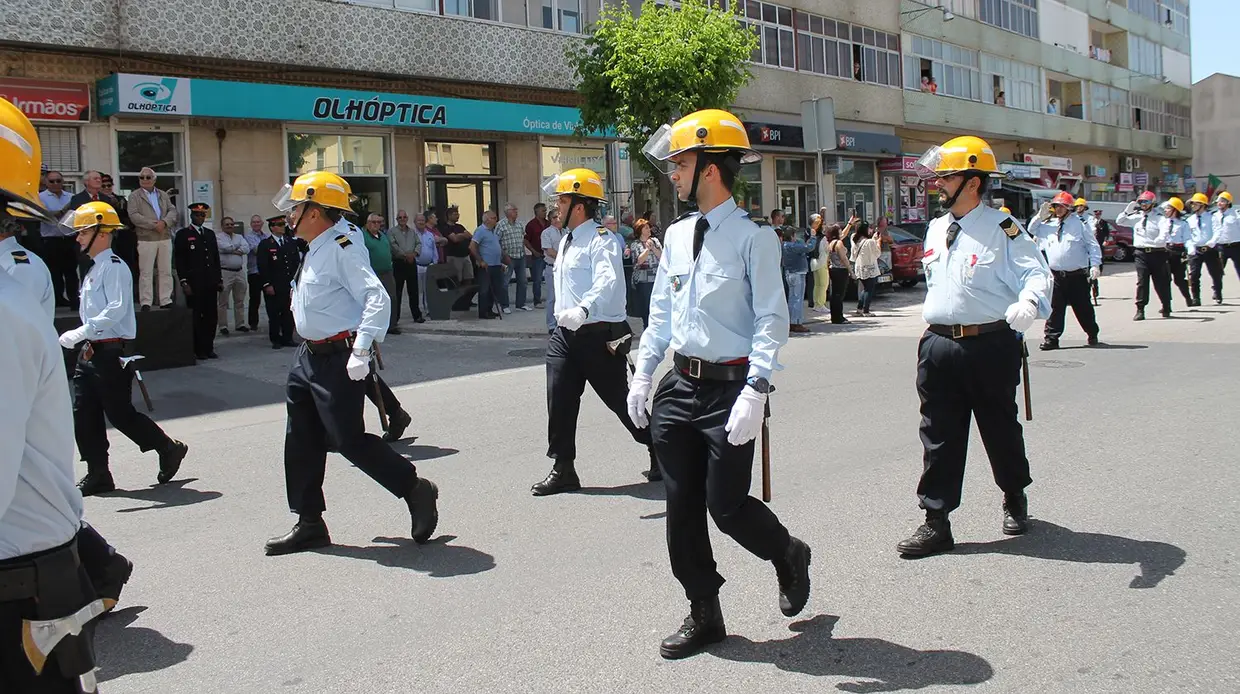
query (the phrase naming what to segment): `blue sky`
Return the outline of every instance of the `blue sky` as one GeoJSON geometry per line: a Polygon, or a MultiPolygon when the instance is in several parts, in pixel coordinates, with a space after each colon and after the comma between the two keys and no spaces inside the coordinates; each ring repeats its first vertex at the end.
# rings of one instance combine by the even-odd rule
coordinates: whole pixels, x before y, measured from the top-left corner
{"type": "Polygon", "coordinates": [[[1217,72],[1224,73],[1240,77],[1240,53],[1236,45],[1240,36],[1237,32],[1235,20],[1240,9],[1240,3],[1235,0],[1190,0],[1190,16],[1192,79],[1194,83],[1217,72]]]}

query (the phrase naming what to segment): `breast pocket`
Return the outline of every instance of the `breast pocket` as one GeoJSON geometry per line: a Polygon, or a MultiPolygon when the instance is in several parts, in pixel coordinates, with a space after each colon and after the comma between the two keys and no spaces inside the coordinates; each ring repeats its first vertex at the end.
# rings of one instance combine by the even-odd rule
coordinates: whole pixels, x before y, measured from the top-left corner
{"type": "Polygon", "coordinates": [[[960,254],[959,261],[962,282],[967,285],[979,284],[984,285],[993,285],[998,271],[997,255],[994,251],[986,250],[979,254],[960,254]]]}
{"type": "Polygon", "coordinates": [[[294,280],[291,284],[301,295],[303,302],[307,304],[312,303],[330,293],[332,289],[328,278],[308,268],[304,268],[300,279],[294,280]]]}
{"type": "Polygon", "coordinates": [[[691,268],[688,264],[679,264],[670,266],[666,270],[666,275],[670,289],[674,295],[681,293],[687,285],[691,268]]]}
{"type": "Polygon", "coordinates": [[[921,261],[923,266],[923,270],[926,276],[927,286],[931,286],[938,283],[942,278],[944,264],[943,259],[944,253],[938,249],[932,249],[924,253],[921,261]]]}
{"type": "Polygon", "coordinates": [[[727,284],[744,280],[745,273],[743,265],[737,261],[709,258],[702,261],[698,267],[698,284],[700,296],[705,297],[721,289],[727,284]]]}

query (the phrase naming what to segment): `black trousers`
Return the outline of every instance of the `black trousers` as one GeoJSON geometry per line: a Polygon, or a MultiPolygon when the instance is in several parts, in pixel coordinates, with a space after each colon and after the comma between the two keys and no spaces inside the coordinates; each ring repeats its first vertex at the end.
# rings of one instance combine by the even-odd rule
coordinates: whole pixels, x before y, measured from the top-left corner
{"type": "Polygon", "coordinates": [[[1045,340],[1056,343],[1063,334],[1067,307],[1071,307],[1079,323],[1087,336],[1096,337],[1099,331],[1094,308],[1091,299],[1091,288],[1087,270],[1079,270],[1068,273],[1059,271],[1051,271],[1054,277],[1051,300],[1051,313],[1045,325],[1045,340]]]}
{"type": "Polygon", "coordinates": [[[155,422],[134,407],[131,397],[133,372],[122,368],[119,360],[123,355],[122,343],[93,344],[94,352],[89,361],[84,358],[85,347],[79,357],[73,378],[74,398],[73,406],[75,437],[80,454],[91,472],[102,472],[108,469],[108,454],[109,444],[105,427],[108,422],[138,446],[141,451],[162,450],[172,441],[155,422]]]}
{"type": "MultiPolygon", "coordinates": [[[[56,571],[41,571],[42,566],[36,564],[38,599],[33,597],[0,602],[0,692],[16,694],[80,694],[78,675],[89,669],[93,663],[93,639],[96,619],[87,624],[80,637],[61,642],[46,661],[41,674],[36,674],[23,649],[22,625],[23,619],[40,620],[62,617],[72,613],[96,599],[93,587],[81,563],[66,563],[56,571]]],[[[25,566],[55,553],[64,555],[65,545],[48,551],[0,561],[0,571],[25,566]]]]}
{"type": "Polygon", "coordinates": [[[1235,270],[1237,277],[1240,278],[1240,242],[1234,242],[1220,247],[1220,264],[1224,269],[1228,261],[1230,261],[1235,270]]]}
{"type": "Polygon", "coordinates": [[[845,319],[843,311],[844,298],[850,279],[848,268],[829,268],[829,275],[830,280],[829,289],[829,299],[832,323],[842,323],[845,319]]]}
{"type": "Polygon", "coordinates": [[[927,331],[920,340],[916,381],[921,413],[920,436],[924,450],[924,470],[917,489],[921,508],[949,513],[960,505],[969,437],[970,415],[976,420],[996,484],[1007,494],[1017,494],[1031,483],[1029,465],[1025,450],[1022,427],[1017,418],[1016,390],[1019,382],[1023,344],[1010,329],[956,340],[927,331]]]}
{"type": "Polygon", "coordinates": [[[627,397],[628,389],[625,357],[611,354],[605,344],[630,331],[626,323],[597,323],[587,325],[574,332],[558,326],[549,338],[546,356],[548,424],[548,457],[565,462],[573,462],[576,458],[576,432],[582,394],[588,382],[607,407],[612,410],[637,442],[649,447],[651,443],[650,428],[638,429],[627,414],[627,397]]]}
{"type": "Polygon", "coordinates": [[[394,302],[392,324],[399,320],[401,314],[402,300],[403,295],[407,293],[412,316],[416,319],[423,318],[420,308],[420,299],[417,268],[417,263],[408,263],[402,260],[393,260],[393,270],[395,285],[395,294],[392,298],[394,302]]]}
{"type": "MultiPolygon", "coordinates": [[[[273,295],[265,295],[264,303],[269,323],[269,338],[272,344],[288,344],[292,342],[294,331],[294,321],[291,309],[291,292],[277,292],[273,295]]],[[[257,325],[257,318],[252,323],[257,325]]],[[[255,305],[252,301],[251,306],[255,305]]]]}
{"type": "Polygon", "coordinates": [[[1171,311],[1171,278],[1168,267],[1167,251],[1163,250],[1154,250],[1136,249],[1134,258],[1137,272],[1136,299],[1137,307],[1143,309],[1149,302],[1149,286],[1152,279],[1154,288],[1163,309],[1167,311],[1171,311]]]}
{"type": "Polygon", "coordinates": [[[664,476],[667,498],[667,542],[672,571],[690,600],[715,597],[724,581],[716,568],[707,527],[708,512],[718,528],[758,558],[769,561],[785,554],[789,544],[789,533],[768,506],[749,495],[755,446],[753,441],[737,447],[727,442],[726,421],[745,382],[694,380],[674,369],[663,378],[655,392],[651,417],[651,437],[664,476]]]}
{"type": "Polygon", "coordinates": [[[352,381],[345,372],[350,351],[313,355],[304,342],[298,349],[287,382],[287,419],[285,449],[285,468],[287,499],[291,510],[303,514],[319,514],[326,508],[322,489],[328,449],[334,449],[395,496],[401,498],[412,490],[417,478],[416,467],[376,436],[365,431],[363,416],[363,398],[370,379],[352,381]]]}
{"type": "Polygon", "coordinates": [[[67,305],[76,310],[79,304],[79,279],[78,268],[79,248],[75,238],[67,237],[42,237],[41,242],[42,253],[39,253],[51,273],[57,305],[67,305]]]}
{"type": "MultiPolygon", "coordinates": [[[[259,324],[259,308],[260,302],[267,303],[264,299],[263,283],[260,274],[255,273],[247,275],[249,300],[247,311],[247,317],[249,326],[252,330],[256,330],[259,324]]],[[[270,310],[268,314],[270,317],[270,310]]]]}
{"type": "Polygon", "coordinates": [[[1168,271],[1172,281],[1179,290],[1184,298],[1187,304],[1192,304],[1192,296],[1189,283],[1187,279],[1188,261],[1185,253],[1182,249],[1168,249],[1168,271]]]}
{"type": "Polygon", "coordinates": [[[368,400],[378,409],[378,398],[381,397],[384,409],[388,417],[392,417],[403,410],[401,404],[393,392],[383,379],[379,377],[377,372],[373,374],[373,383],[370,378],[365,381],[367,384],[365,393],[368,400]],[[379,396],[376,396],[376,389],[374,383],[378,384],[379,396]]]}
{"type": "Polygon", "coordinates": [[[1220,260],[1220,255],[1217,248],[1202,248],[1189,258],[1190,275],[1189,279],[1190,289],[1195,303],[1200,303],[1202,266],[1204,265],[1208,271],[1212,281],[1213,300],[1222,301],[1222,290],[1223,270],[1220,260]]]}
{"type": "Polygon", "coordinates": [[[191,287],[192,295],[186,294],[187,303],[192,312],[193,343],[195,354],[200,360],[214,351],[214,342],[216,331],[218,288],[212,287],[191,287]]]}

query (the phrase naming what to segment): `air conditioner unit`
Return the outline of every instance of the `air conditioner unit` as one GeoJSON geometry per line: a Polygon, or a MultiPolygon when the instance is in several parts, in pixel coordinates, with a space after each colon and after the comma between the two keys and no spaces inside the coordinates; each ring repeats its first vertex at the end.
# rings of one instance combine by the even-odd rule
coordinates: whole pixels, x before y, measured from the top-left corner
{"type": "Polygon", "coordinates": [[[1177,136],[1173,135],[1166,135],[1164,138],[1164,145],[1166,149],[1174,150],[1178,148],[1178,140],[1177,136]]]}
{"type": "Polygon", "coordinates": [[[1084,168],[1084,176],[1088,178],[1098,177],[1098,171],[1096,166],[1090,165],[1086,165],[1084,168]]]}

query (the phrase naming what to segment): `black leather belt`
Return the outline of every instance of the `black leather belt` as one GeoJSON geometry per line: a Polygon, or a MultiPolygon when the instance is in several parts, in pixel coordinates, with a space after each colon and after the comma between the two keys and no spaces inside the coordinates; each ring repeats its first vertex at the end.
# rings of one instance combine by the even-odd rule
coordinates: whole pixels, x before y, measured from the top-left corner
{"type": "Polygon", "coordinates": [[[749,367],[748,359],[731,363],[711,362],[675,353],[673,360],[675,366],[680,373],[694,379],[703,380],[726,381],[743,381],[747,378],[749,367]]]}
{"type": "Polygon", "coordinates": [[[1150,248],[1138,247],[1134,250],[1146,253],[1166,252],[1167,248],[1150,248]]]}
{"type": "Polygon", "coordinates": [[[1167,248],[1171,251],[1184,251],[1187,247],[1183,244],[1169,244],[1167,248]]]}
{"type": "Polygon", "coordinates": [[[928,326],[929,331],[942,336],[954,339],[960,339],[1003,330],[1011,330],[1006,320],[999,320],[988,323],[977,325],[948,325],[932,324],[928,326]]]}
{"type": "MultiPolygon", "coordinates": [[[[65,565],[79,565],[76,537],[68,543],[42,552],[10,559],[0,562],[0,603],[30,599],[37,597],[40,574],[39,567],[60,569],[65,565]]],[[[61,577],[49,571],[44,577],[46,581],[61,577]]]]}
{"type": "Polygon", "coordinates": [[[1086,275],[1089,271],[1086,269],[1077,269],[1068,271],[1052,270],[1052,274],[1057,277],[1069,277],[1086,275]]]}

